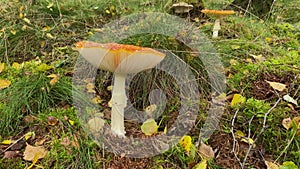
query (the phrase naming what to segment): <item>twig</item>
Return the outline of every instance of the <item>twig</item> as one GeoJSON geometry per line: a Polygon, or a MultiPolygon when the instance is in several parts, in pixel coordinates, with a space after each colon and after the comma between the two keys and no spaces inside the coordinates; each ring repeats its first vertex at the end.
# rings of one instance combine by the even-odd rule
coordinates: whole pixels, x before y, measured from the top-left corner
{"type": "Polygon", "coordinates": [[[60,19],[61,19],[63,15],[62,15],[60,7],[58,1],[56,0],[56,3],[58,8],[60,19]]]}
{"type": "Polygon", "coordinates": [[[267,119],[268,116],[273,109],[277,107],[277,106],[281,100],[281,98],[279,98],[273,106],[265,113],[264,118],[263,124],[262,128],[257,136],[254,140],[252,144],[251,143],[244,158],[242,165],[242,169],[244,168],[247,158],[254,144],[258,139],[260,135],[264,132],[267,127],[266,125],[267,119]]]}
{"type": "MultiPolygon", "coordinates": [[[[102,157],[105,158],[104,144],[103,142],[102,145],[102,157]]],[[[105,169],[105,160],[103,163],[103,169],[105,169]]]]}
{"type": "Polygon", "coordinates": [[[247,11],[244,13],[244,17],[245,15],[246,17],[246,12],[249,12],[248,11],[250,7],[252,2],[250,1],[252,0],[249,0],[245,11],[247,11]]]}
{"type": "MultiPolygon", "coordinates": [[[[276,2],[276,0],[273,0],[272,4],[271,5],[270,10],[268,14],[268,20],[270,18],[272,13],[273,13],[275,4],[276,2]]],[[[277,20],[278,19],[276,19],[275,24],[277,20]]]]}
{"type": "Polygon", "coordinates": [[[238,157],[236,153],[235,152],[235,148],[237,140],[236,141],[235,137],[233,129],[234,131],[234,125],[236,117],[239,111],[239,108],[235,113],[232,120],[231,125],[231,132],[233,140],[232,151],[235,157],[239,163],[242,168],[243,168],[243,166],[240,159],[238,157]]]}
{"type": "Polygon", "coordinates": [[[291,139],[289,141],[287,145],[284,149],[276,159],[275,161],[276,163],[279,159],[283,154],[283,152],[284,154],[294,139],[295,135],[297,134],[297,130],[296,130],[293,135],[291,139]]]}
{"type": "MultiPolygon", "coordinates": [[[[297,97],[296,96],[300,89],[300,87],[298,87],[294,93],[293,97],[297,97]]],[[[299,75],[299,74],[295,76],[294,81],[296,81],[299,75]]],[[[292,85],[293,83],[293,88],[295,84],[293,81],[292,85]]],[[[296,100],[298,100],[297,98],[296,100]]],[[[291,90],[292,90],[292,89],[291,88],[291,90]]]]}
{"type": "Polygon", "coordinates": [[[26,134],[23,135],[23,136],[18,139],[8,147],[2,152],[1,153],[1,154],[4,153],[16,144],[26,136],[26,134]]]}

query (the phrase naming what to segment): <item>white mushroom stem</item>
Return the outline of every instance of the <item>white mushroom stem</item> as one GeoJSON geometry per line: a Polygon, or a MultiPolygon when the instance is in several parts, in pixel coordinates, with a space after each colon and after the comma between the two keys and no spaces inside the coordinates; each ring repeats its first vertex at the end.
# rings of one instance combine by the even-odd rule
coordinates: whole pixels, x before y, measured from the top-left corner
{"type": "Polygon", "coordinates": [[[125,138],[124,116],[124,108],[126,107],[127,99],[125,91],[125,84],[126,74],[115,73],[114,76],[114,83],[112,93],[111,103],[112,107],[111,116],[111,130],[117,135],[125,138]]]}
{"type": "Polygon", "coordinates": [[[221,28],[220,23],[220,19],[216,19],[214,25],[213,29],[213,33],[212,37],[215,38],[219,37],[218,36],[218,33],[221,28]]]}

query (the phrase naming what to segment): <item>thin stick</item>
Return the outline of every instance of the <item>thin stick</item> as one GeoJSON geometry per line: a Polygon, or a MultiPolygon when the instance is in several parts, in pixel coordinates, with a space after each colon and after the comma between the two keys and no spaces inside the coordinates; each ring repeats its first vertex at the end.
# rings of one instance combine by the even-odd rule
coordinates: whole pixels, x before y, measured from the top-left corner
{"type": "MultiPolygon", "coordinates": [[[[103,142],[102,144],[102,157],[104,158],[105,157],[104,144],[103,142]]],[[[103,169],[105,169],[105,160],[103,163],[103,169]]]]}
{"type": "Polygon", "coordinates": [[[249,0],[246,8],[246,11],[244,14],[245,17],[246,13],[247,12],[248,12],[249,9],[251,5],[252,1],[250,0],[249,0]]]}
{"type": "Polygon", "coordinates": [[[260,135],[264,132],[267,127],[266,125],[267,119],[268,116],[273,109],[277,107],[277,106],[281,100],[281,98],[279,98],[273,106],[265,113],[264,118],[262,129],[261,128],[260,132],[255,139],[252,144],[251,143],[244,158],[242,166],[242,169],[244,168],[247,158],[254,144],[258,139],[260,135]]]}
{"type": "Polygon", "coordinates": [[[16,144],[22,139],[24,138],[26,134],[23,135],[23,136],[18,139],[8,147],[2,152],[1,153],[1,154],[4,153],[16,144]]]}
{"type": "Polygon", "coordinates": [[[239,111],[239,108],[235,113],[232,120],[231,125],[231,132],[233,140],[232,151],[233,152],[235,157],[239,163],[242,168],[243,168],[243,164],[241,162],[241,160],[240,160],[235,152],[235,148],[237,140],[236,141],[234,133],[233,129],[234,131],[234,126],[235,120],[239,111]]]}
{"type": "Polygon", "coordinates": [[[297,134],[297,130],[296,130],[293,135],[291,139],[289,141],[287,145],[284,149],[276,159],[275,161],[276,163],[279,159],[283,154],[283,152],[284,154],[294,139],[295,135],[297,134]]]}

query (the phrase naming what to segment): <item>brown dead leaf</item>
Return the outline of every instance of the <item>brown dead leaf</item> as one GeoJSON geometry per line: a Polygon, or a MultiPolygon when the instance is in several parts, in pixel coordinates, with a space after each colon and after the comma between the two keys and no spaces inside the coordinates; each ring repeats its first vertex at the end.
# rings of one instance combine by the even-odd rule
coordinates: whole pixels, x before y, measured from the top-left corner
{"type": "Polygon", "coordinates": [[[19,155],[18,151],[6,151],[4,154],[3,158],[11,159],[14,158],[18,157],[19,155]]]}
{"type": "Polygon", "coordinates": [[[71,140],[71,145],[76,148],[79,148],[79,142],[76,135],[74,133],[73,138],[72,142],[71,140]]]}
{"type": "Polygon", "coordinates": [[[101,131],[105,123],[105,122],[102,118],[97,117],[90,119],[88,122],[89,130],[90,128],[91,132],[97,132],[101,131]]]}
{"type": "Polygon", "coordinates": [[[24,117],[23,120],[28,123],[33,123],[35,119],[35,117],[31,115],[28,115],[24,117]]]}
{"type": "Polygon", "coordinates": [[[209,160],[213,159],[215,156],[214,152],[211,146],[204,144],[206,143],[201,143],[199,150],[201,155],[204,159],[209,160]]]}
{"type": "Polygon", "coordinates": [[[280,91],[282,91],[286,89],[286,85],[281,83],[268,81],[266,79],[267,84],[268,82],[270,86],[274,89],[280,91]]]}
{"type": "Polygon", "coordinates": [[[24,152],[23,157],[24,160],[29,161],[33,161],[38,155],[38,159],[40,159],[44,158],[47,154],[48,151],[44,148],[41,146],[37,146],[35,147],[28,144],[27,145],[24,152]]]}
{"type": "Polygon", "coordinates": [[[49,125],[53,126],[57,124],[58,123],[58,119],[52,116],[48,116],[47,118],[48,122],[49,125]]]}
{"type": "Polygon", "coordinates": [[[151,104],[153,105],[150,105],[145,108],[145,112],[146,112],[148,116],[152,117],[153,112],[157,109],[157,105],[155,104],[151,104]]]}
{"type": "Polygon", "coordinates": [[[265,162],[265,163],[267,167],[267,169],[279,169],[279,166],[276,164],[272,162],[266,161],[265,162]]]}
{"type": "Polygon", "coordinates": [[[64,137],[61,141],[60,144],[65,146],[66,147],[70,145],[71,143],[70,139],[68,137],[64,137]]]}
{"type": "Polygon", "coordinates": [[[292,127],[292,119],[290,118],[286,118],[282,120],[282,124],[284,128],[288,130],[289,129],[292,127]]]}
{"type": "Polygon", "coordinates": [[[41,139],[35,142],[36,147],[37,146],[40,146],[44,144],[45,141],[47,141],[47,138],[42,138],[44,139],[41,139]]]}

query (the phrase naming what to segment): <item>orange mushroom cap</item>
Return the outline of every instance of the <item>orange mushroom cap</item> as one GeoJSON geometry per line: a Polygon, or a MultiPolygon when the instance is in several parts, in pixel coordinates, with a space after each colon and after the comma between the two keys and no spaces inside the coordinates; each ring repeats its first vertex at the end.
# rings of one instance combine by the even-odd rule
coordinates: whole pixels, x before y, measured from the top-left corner
{"type": "Polygon", "coordinates": [[[142,47],[131,45],[120,44],[114,43],[109,43],[103,44],[94,42],[86,41],[83,41],[75,43],[76,48],[85,59],[90,63],[100,69],[107,70],[112,72],[123,73],[136,73],[146,69],[152,68],[157,64],[165,58],[165,54],[150,48],[142,47]]]}
{"type": "Polygon", "coordinates": [[[231,15],[236,13],[232,10],[211,10],[205,9],[200,11],[203,12],[201,13],[215,15],[219,16],[226,15],[231,15]]]}

